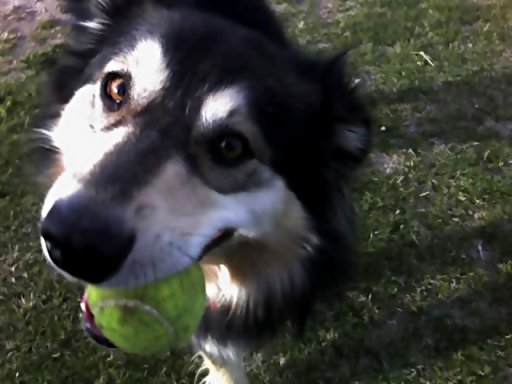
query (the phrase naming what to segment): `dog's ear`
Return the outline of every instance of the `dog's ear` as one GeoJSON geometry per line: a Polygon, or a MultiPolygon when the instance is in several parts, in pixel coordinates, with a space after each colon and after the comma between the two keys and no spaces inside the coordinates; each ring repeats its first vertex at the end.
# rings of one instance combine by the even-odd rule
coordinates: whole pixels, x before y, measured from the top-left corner
{"type": "Polygon", "coordinates": [[[105,12],[108,8],[110,6],[110,2],[107,0],[65,0],[62,4],[62,12],[72,17],[74,22],[81,23],[91,22],[95,20],[103,20],[105,12]]]}
{"type": "Polygon", "coordinates": [[[61,4],[62,12],[70,17],[70,33],[66,34],[63,50],[59,55],[57,63],[49,71],[49,84],[47,88],[48,98],[57,104],[63,104],[68,101],[76,89],[77,83],[81,81],[86,68],[110,38],[116,35],[111,30],[117,30],[119,24],[128,24],[131,16],[138,13],[145,2],[138,0],[63,0],[61,4]]]}
{"type": "Polygon", "coordinates": [[[370,115],[359,95],[357,83],[349,81],[346,71],[346,52],[343,52],[324,62],[321,78],[323,94],[323,112],[328,120],[328,124],[332,130],[330,148],[336,155],[355,165],[359,165],[366,157],[372,144],[371,119],[370,115]]]}
{"type": "Polygon", "coordinates": [[[121,19],[138,7],[143,2],[134,0],[65,0],[62,5],[62,9],[64,13],[70,15],[75,23],[92,32],[104,32],[107,27],[117,19],[121,19]]]}

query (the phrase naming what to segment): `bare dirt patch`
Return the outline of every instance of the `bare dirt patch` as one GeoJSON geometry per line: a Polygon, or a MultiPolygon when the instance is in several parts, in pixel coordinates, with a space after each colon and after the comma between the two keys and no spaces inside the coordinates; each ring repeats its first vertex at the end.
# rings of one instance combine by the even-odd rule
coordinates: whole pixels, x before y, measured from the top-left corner
{"type": "Polygon", "coordinates": [[[65,23],[65,18],[59,10],[59,0],[0,0],[0,16],[2,21],[0,24],[0,76],[10,77],[19,73],[19,61],[28,54],[37,50],[43,49],[52,45],[61,40],[61,28],[65,23]]]}

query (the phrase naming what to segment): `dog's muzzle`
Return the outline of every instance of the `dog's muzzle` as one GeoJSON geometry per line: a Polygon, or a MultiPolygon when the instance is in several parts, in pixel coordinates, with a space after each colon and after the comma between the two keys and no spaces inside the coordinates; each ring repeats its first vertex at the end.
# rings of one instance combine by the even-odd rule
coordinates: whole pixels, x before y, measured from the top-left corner
{"type": "MultiPolygon", "coordinates": [[[[104,335],[95,322],[94,315],[89,305],[88,300],[87,293],[84,293],[80,305],[83,321],[83,326],[87,335],[98,344],[104,347],[112,349],[117,349],[117,347],[104,335]]],[[[219,231],[206,245],[201,253],[201,258],[208,253],[228,242],[233,238],[236,232],[234,229],[224,229],[226,230],[219,231]]],[[[213,301],[209,305],[210,309],[215,310],[217,306],[213,301]]]]}

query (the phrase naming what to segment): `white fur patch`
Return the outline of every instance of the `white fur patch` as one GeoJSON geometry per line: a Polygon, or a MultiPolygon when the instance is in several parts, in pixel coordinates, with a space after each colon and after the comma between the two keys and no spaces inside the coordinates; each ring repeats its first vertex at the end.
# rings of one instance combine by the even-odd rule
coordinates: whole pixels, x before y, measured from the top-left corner
{"type": "Polygon", "coordinates": [[[232,303],[234,307],[238,302],[245,302],[247,299],[247,291],[246,287],[241,286],[238,282],[234,281],[231,275],[229,268],[224,264],[217,265],[203,265],[203,269],[206,281],[206,294],[209,300],[213,301],[219,305],[221,305],[227,302],[232,303]]]}
{"type": "Polygon", "coordinates": [[[216,122],[224,120],[228,117],[230,113],[245,106],[245,95],[240,87],[233,86],[213,93],[207,96],[202,106],[200,114],[200,118],[203,126],[208,127],[216,122]]]}
{"type": "Polygon", "coordinates": [[[130,74],[132,78],[130,92],[132,101],[137,104],[145,104],[158,95],[165,85],[170,75],[169,69],[167,67],[162,45],[158,39],[153,37],[147,37],[138,41],[134,47],[127,52],[120,55],[107,64],[104,70],[106,72],[125,72],[130,74]]]}
{"type": "Polygon", "coordinates": [[[79,24],[88,29],[96,32],[100,32],[104,30],[107,23],[105,20],[99,19],[93,19],[95,20],[83,21],[79,23],[79,24]]]}
{"type": "Polygon", "coordinates": [[[63,165],[66,172],[71,174],[78,178],[91,171],[94,166],[110,151],[125,138],[131,127],[121,127],[108,131],[103,129],[108,123],[108,117],[104,114],[103,109],[99,100],[98,89],[97,85],[86,85],[77,91],[71,100],[64,108],[59,119],[54,124],[53,128],[48,133],[54,146],[61,152],[63,165]]]}
{"type": "Polygon", "coordinates": [[[203,363],[197,374],[199,375],[205,370],[207,374],[200,382],[200,384],[250,384],[246,376],[243,361],[243,356],[235,349],[227,347],[219,347],[213,340],[209,339],[203,346],[204,350],[213,355],[218,356],[221,349],[223,354],[227,353],[233,356],[224,358],[222,362],[211,359],[204,353],[199,353],[203,360],[203,363]]]}

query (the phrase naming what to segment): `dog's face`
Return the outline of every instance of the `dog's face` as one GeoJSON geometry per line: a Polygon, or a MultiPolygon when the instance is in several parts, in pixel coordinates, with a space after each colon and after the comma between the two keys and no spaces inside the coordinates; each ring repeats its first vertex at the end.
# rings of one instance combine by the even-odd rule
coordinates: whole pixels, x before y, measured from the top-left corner
{"type": "MultiPolygon", "coordinates": [[[[331,163],[336,162],[347,171],[358,165],[366,153],[369,139],[366,123],[344,81],[342,71],[333,64],[309,64],[313,73],[306,74],[306,62],[256,31],[252,31],[232,22],[197,12],[167,10],[148,1],[119,19],[108,19],[108,11],[100,19],[78,20],[69,56],[55,73],[53,86],[58,114],[49,123],[45,134],[55,153],[51,170],[52,182],[42,209],[42,246],[47,259],[63,274],[82,281],[113,287],[138,285],[171,275],[197,262],[203,265],[210,297],[239,298],[256,281],[265,280],[277,286],[299,285],[306,272],[300,266],[303,258],[312,257],[312,250],[320,240],[314,224],[320,214],[312,200],[330,200],[329,188],[319,175],[334,168],[331,163]],[[305,187],[315,189],[321,195],[306,191],[305,187]],[[73,46],[78,40],[84,47],[73,46]]],[[[125,7],[135,7],[131,1],[125,7]]]]}

